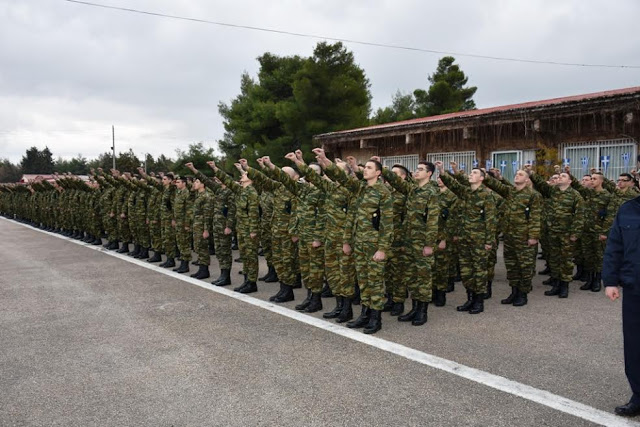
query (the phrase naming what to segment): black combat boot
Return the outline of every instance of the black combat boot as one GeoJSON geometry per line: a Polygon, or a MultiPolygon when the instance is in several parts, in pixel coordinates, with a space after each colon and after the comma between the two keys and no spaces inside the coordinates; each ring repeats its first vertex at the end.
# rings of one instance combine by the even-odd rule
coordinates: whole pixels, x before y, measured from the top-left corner
{"type": "Polygon", "coordinates": [[[442,290],[437,289],[433,289],[433,300],[434,304],[436,307],[440,307],[445,306],[446,302],[446,292],[442,290]]]}
{"type": "Polygon", "coordinates": [[[149,258],[147,261],[147,262],[152,263],[154,263],[162,261],[161,255],[160,251],[155,250],[154,253],[153,257],[149,258]]]}
{"type": "Polygon", "coordinates": [[[467,290],[467,300],[463,305],[459,306],[456,307],[456,310],[460,312],[466,311],[470,310],[473,303],[473,292],[467,290]]]}
{"type": "Polygon", "coordinates": [[[128,253],[129,251],[129,243],[127,242],[123,242],[121,248],[115,252],[119,253],[128,253]]]}
{"type": "Polygon", "coordinates": [[[194,278],[198,278],[197,277],[202,271],[202,267],[204,266],[199,266],[198,270],[197,272],[190,275],[190,277],[194,278]]]}
{"type": "Polygon", "coordinates": [[[269,301],[272,302],[276,300],[277,298],[281,296],[285,289],[284,285],[281,282],[280,284],[280,288],[278,292],[274,295],[269,298],[269,301]]]}
{"type": "Polygon", "coordinates": [[[135,258],[140,252],[141,247],[140,246],[139,244],[134,244],[134,250],[127,255],[135,258]]]}
{"type": "Polygon", "coordinates": [[[548,262],[543,270],[538,272],[538,274],[543,275],[549,275],[551,272],[548,262]]]}
{"type": "Polygon", "coordinates": [[[412,309],[407,313],[398,317],[398,321],[403,322],[408,322],[413,320],[417,312],[418,301],[414,299],[412,299],[412,309]]]}
{"type": "Polygon", "coordinates": [[[404,302],[394,302],[390,313],[391,316],[397,316],[401,315],[404,311],[404,302]]]}
{"type": "Polygon", "coordinates": [[[321,297],[324,298],[330,298],[334,296],[332,291],[330,287],[329,286],[328,282],[325,281],[323,287],[321,294],[321,297]]]}
{"type": "Polygon", "coordinates": [[[544,292],[544,295],[549,296],[554,296],[559,295],[560,291],[560,283],[562,283],[558,280],[556,280],[553,284],[551,289],[547,291],[544,292]]]}
{"type": "Polygon", "coordinates": [[[248,281],[244,287],[237,292],[245,294],[257,292],[257,285],[255,281],[248,281]]]}
{"type": "Polygon", "coordinates": [[[601,273],[594,273],[594,279],[593,279],[591,291],[594,292],[599,292],[601,289],[601,273]]]}
{"type": "Polygon", "coordinates": [[[519,307],[525,305],[529,302],[528,301],[527,293],[523,292],[518,289],[517,290],[517,294],[513,301],[513,306],[519,307]]]}
{"type": "Polygon", "coordinates": [[[559,284],[559,290],[558,297],[561,298],[568,298],[569,288],[568,290],[569,284],[569,282],[560,281],[559,284]]]}
{"type": "Polygon", "coordinates": [[[268,264],[268,269],[267,273],[263,276],[258,278],[259,281],[265,281],[265,279],[269,277],[269,276],[272,272],[273,268],[274,269],[272,265],[268,264]]]}
{"type": "Polygon", "coordinates": [[[455,288],[455,279],[454,277],[450,277],[448,278],[447,287],[445,291],[447,293],[453,292],[455,288]]]}
{"type": "Polygon", "coordinates": [[[486,292],[483,294],[482,295],[483,299],[490,299],[492,296],[492,280],[488,280],[487,283],[487,292],[486,292]]]}
{"type": "Polygon", "coordinates": [[[591,272],[587,272],[587,281],[578,289],[583,290],[591,290],[592,288],[595,277],[595,273],[591,272]]]}
{"type": "Polygon", "coordinates": [[[585,273],[584,268],[582,264],[577,264],[576,267],[576,272],[572,278],[574,280],[580,280],[584,273],[585,273]]]}
{"type": "Polygon", "coordinates": [[[328,319],[337,318],[342,310],[342,309],[344,302],[344,297],[338,296],[336,296],[336,304],[335,308],[331,311],[323,314],[323,318],[328,319]]]}
{"type": "Polygon", "coordinates": [[[304,310],[304,312],[309,313],[313,313],[322,310],[323,306],[322,305],[322,300],[321,293],[312,293],[311,298],[311,300],[309,304],[304,310]]]}
{"type": "Polygon", "coordinates": [[[269,267],[269,269],[267,275],[264,279],[265,283],[272,283],[279,282],[279,278],[277,274],[274,266],[273,265],[269,267]]]}
{"type": "Polygon", "coordinates": [[[166,262],[165,263],[164,268],[168,268],[175,267],[175,259],[171,257],[168,257],[166,262]]]}
{"type": "Polygon", "coordinates": [[[117,240],[115,241],[113,241],[107,249],[112,250],[118,250],[119,248],[119,244],[117,240]]]}
{"type": "Polygon", "coordinates": [[[511,294],[506,298],[501,300],[501,304],[506,304],[504,305],[511,304],[512,304],[515,298],[517,297],[518,293],[518,288],[514,286],[511,286],[511,294]]]}
{"type": "Polygon", "coordinates": [[[180,266],[172,270],[178,273],[185,273],[189,272],[189,264],[188,260],[181,260],[180,266]]]}
{"type": "Polygon", "coordinates": [[[283,284],[284,288],[282,294],[273,301],[277,303],[282,303],[292,301],[296,298],[295,297],[293,290],[293,286],[285,284],[283,284]]]}
{"type": "Polygon", "coordinates": [[[149,249],[147,248],[141,248],[139,254],[134,258],[141,259],[145,259],[149,258],[149,249]]]}
{"type": "Polygon", "coordinates": [[[385,312],[390,312],[393,306],[393,298],[391,294],[387,294],[387,299],[384,306],[382,311],[385,312]]]}
{"type": "Polygon", "coordinates": [[[484,310],[484,299],[483,294],[478,293],[474,293],[473,302],[473,303],[469,311],[470,314],[478,314],[483,312],[484,310]]]}
{"type": "Polygon", "coordinates": [[[191,275],[191,277],[193,277],[197,279],[202,280],[210,277],[210,274],[209,269],[207,265],[201,265],[196,273],[191,275]]]}
{"type": "Polygon", "coordinates": [[[296,275],[296,279],[293,285],[293,289],[297,289],[302,288],[302,278],[300,273],[299,273],[296,275]]]}
{"type": "Polygon", "coordinates": [[[102,239],[99,237],[95,237],[91,244],[96,246],[101,245],[102,245],[102,239]]]}
{"type": "Polygon", "coordinates": [[[239,286],[233,289],[235,292],[239,292],[245,288],[249,282],[246,274],[245,273],[243,283],[239,286]]]}
{"type": "Polygon", "coordinates": [[[363,331],[366,334],[373,334],[377,332],[381,329],[381,316],[382,312],[378,310],[371,309],[370,312],[369,321],[367,325],[363,331]]]}
{"type": "Polygon", "coordinates": [[[230,275],[230,269],[221,269],[221,273],[219,277],[214,281],[212,283],[213,285],[220,286],[227,286],[231,284],[230,275]]]}
{"type": "Polygon", "coordinates": [[[362,305],[361,312],[360,316],[356,319],[349,322],[348,321],[346,326],[349,328],[361,328],[367,325],[369,322],[371,311],[368,306],[362,305]]]}
{"type": "Polygon", "coordinates": [[[554,286],[559,280],[555,278],[551,277],[550,277],[541,283],[544,285],[554,286]]]}
{"type": "Polygon", "coordinates": [[[295,309],[299,311],[303,311],[308,307],[311,302],[312,294],[311,290],[307,289],[307,295],[305,299],[299,304],[295,306],[295,309]]]}
{"type": "Polygon", "coordinates": [[[338,323],[342,323],[347,322],[353,319],[352,303],[352,299],[344,297],[343,300],[343,304],[342,309],[336,321],[338,323]]]}
{"type": "Polygon", "coordinates": [[[418,301],[416,309],[416,313],[412,321],[412,325],[417,326],[422,325],[426,323],[428,319],[427,313],[429,302],[424,302],[418,301]]]}

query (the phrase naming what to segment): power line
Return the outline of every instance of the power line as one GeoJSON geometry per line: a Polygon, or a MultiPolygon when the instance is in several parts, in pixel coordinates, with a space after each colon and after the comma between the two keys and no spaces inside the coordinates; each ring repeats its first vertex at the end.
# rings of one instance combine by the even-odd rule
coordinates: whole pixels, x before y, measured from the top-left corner
{"type": "Polygon", "coordinates": [[[107,5],[77,0],[62,0],[67,2],[102,8],[153,16],[221,26],[242,29],[280,34],[299,37],[342,42],[369,46],[429,53],[500,61],[550,65],[601,68],[621,68],[640,69],[640,65],[625,65],[593,64],[552,61],[535,60],[514,58],[445,51],[399,45],[371,42],[301,33],[275,29],[213,21],[204,19],[179,16],[128,8],[107,5]]]}

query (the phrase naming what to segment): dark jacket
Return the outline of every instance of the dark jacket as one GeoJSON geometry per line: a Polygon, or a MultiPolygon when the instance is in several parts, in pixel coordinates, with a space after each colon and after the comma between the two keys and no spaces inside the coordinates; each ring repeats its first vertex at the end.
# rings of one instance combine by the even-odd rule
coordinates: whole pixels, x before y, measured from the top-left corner
{"type": "Polygon", "coordinates": [[[640,294],[640,196],[621,205],[610,231],[604,256],[602,278],[605,286],[612,286],[621,285],[625,291],[635,294],[640,294]]]}

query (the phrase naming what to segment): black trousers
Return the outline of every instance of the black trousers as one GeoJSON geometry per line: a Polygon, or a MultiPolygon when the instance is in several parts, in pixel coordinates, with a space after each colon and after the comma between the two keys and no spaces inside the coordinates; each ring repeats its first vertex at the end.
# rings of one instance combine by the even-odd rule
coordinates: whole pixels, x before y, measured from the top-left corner
{"type": "Polygon", "coordinates": [[[624,346],[625,372],[631,387],[633,393],[632,402],[640,404],[640,294],[634,293],[623,293],[622,313],[624,346]]]}

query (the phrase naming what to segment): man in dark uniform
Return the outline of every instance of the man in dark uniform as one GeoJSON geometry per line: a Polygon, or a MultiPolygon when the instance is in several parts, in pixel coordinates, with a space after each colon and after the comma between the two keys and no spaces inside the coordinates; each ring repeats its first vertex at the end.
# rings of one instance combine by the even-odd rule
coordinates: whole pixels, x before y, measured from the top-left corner
{"type": "Polygon", "coordinates": [[[613,301],[620,297],[620,292],[618,286],[622,286],[624,293],[622,304],[622,315],[624,346],[625,370],[633,395],[628,403],[615,408],[616,414],[624,416],[635,416],[640,415],[640,335],[638,331],[640,327],[640,197],[636,197],[621,206],[610,230],[604,255],[603,262],[602,278],[606,288],[605,293],[613,301]]]}

